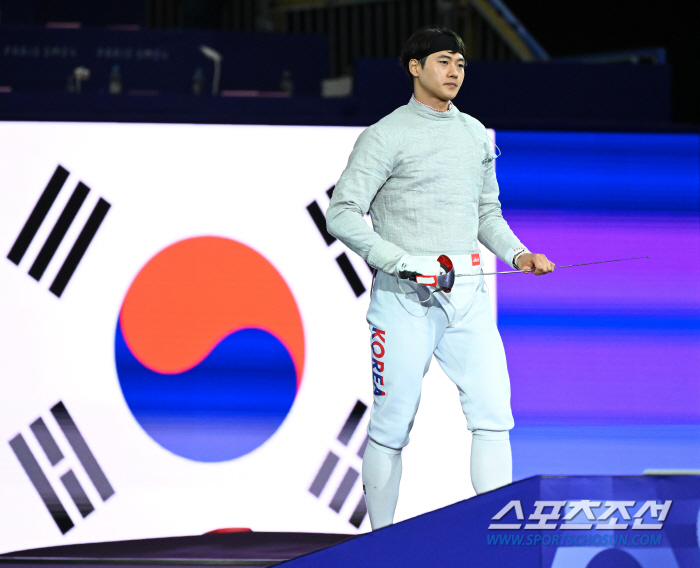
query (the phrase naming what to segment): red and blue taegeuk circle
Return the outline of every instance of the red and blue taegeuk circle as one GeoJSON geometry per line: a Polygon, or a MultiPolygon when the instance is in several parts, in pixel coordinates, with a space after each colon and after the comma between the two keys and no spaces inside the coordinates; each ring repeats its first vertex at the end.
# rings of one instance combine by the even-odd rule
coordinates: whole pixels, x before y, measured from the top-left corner
{"type": "Polygon", "coordinates": [[[285,280],[266,258],[248,246],[230,239],[206,236],[186,239],[172,244],[151,258],[133,280],[121,307],[115,337],[115,362],[121,388],[131,413],[149,436],[164,448],[182,457],[203,462],[216,462],[234,459],[253,451],[273,435],[289,413],[301,382],[304,365],[304,334],[299,308],[285,280]]]}

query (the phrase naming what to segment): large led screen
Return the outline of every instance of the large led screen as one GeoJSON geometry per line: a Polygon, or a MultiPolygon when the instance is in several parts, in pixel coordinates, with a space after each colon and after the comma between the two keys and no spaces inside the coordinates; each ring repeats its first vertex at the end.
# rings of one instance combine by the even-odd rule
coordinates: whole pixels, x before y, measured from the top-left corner
{"type": "MultiPolygon", "coordinates": [[[[0,551],[79,542],[196,534],[223,527],[248,527],[258,531],[364,532],[369,529],[359,477],[372,391],[368,330],[365,318],[372,275],[367,264],[324,231],[324,210],[361,128],[43,123],[1,123],[0,128],[0,292],[0,551]]],[[[699,381],[700,249],[698,136],[499,132],[497,165],[504,215],[524,244],[561,265],[642,256],[648,259],[564,269],[544,277],[508,274],[489,279],[489,291],[508,357],[516,428],[511,432],[515,479],[537,474],[639,474],[648,469],[700,469],[700,407],[699,381]]],[[[405,458],[397,521],[473,496],[469,477],[469,435],[454,386],[434,363],[425,379],[421,404],[405,458]]],[[[487,270],[506,267],[485,253],[487,270]]]]}
{"type": "Polygon", "coordinates": [[[498,322],[508,355],[516,427],[512,433],[515,478],[539,474],[638,474],[651,470],[700,470],[700,155],[698,135],[511,132],[498,131],[498,143],[503,153],[498,170],[504,213],[522,241],[533,250],[544,252],[558,265],[648,256],[644,259],[563,269],[543,278],[505,275],[498,279],[498,322]]]}

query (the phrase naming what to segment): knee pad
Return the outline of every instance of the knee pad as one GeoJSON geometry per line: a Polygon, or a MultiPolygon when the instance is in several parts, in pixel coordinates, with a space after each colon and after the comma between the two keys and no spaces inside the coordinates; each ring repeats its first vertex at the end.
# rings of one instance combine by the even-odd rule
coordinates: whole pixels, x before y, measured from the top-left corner
{"type": "Polygon", "coordinates": [[[509,440],[509,431],[507,430],[502,431],[480,430],[472,430],[472,437],[478,440],[489,441],[500,441],[509,440]]]}

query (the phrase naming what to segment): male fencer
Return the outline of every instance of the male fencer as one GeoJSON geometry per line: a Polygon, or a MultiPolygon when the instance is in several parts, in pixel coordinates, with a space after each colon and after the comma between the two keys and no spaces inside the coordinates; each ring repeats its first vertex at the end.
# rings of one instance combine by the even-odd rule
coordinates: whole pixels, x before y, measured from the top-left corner
{"type": "Polygon", "coordinates": [[[420,399],[422,380],[434,355],[449,378],[456,384],[472,438],[470,471],[472,484],[478,494],[512,483],[512,463],[509,433],[514,424],[510,406],[510,385],[503,345],[493,318],[481,266],[477,240],[511,267],[539,275],[553,271],[554,265],[542,254],[532,254],[517,238],[502,217],[491,142],[482,123],[459,110],[451,103],[462,85],[466,65],[464,44],[457,34],[443,27],[424,27],[413,34],[405,45],[400,61],[413,83],[414,93],[409,102],[363,131],[357,140],[346,167],[336,185],[327,214],[327,230],[377,269],[367,317],[370,331],[374,396],[368,429],[369,441],[364,455],[362,477],[372,530],[392,524],[398,497],[402,468],[401,451],[407,444],[420,399]],[[450,269],[449,260],[456,273],[471,276],[457,278],[451,290],[431,288],[415,282],[417,276],[438,276],[450,269]],[[369,210],[374,230],[370,229],[363,217],[369,210]]]}

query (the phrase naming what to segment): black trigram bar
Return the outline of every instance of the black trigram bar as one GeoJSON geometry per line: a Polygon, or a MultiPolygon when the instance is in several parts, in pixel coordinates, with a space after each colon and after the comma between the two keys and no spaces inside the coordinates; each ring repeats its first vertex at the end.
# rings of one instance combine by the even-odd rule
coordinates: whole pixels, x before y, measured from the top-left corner
{"type": "Polygon", "coordinates": [[[348,417],[337,438],[343,445],[347,445],[355,431],[367,408],[367,406],[362,401],[358,400],[348,417]]]}
{"type": "Polygon", "coordinates": [[[336,512],[339,512],[346,500],[359,475],[359,473],[354,468],[349,467],[341,483],[331,501],[330,508],[336,512]]]}
{"type": "Polygon", "coordinates": [[[82,435],[62,402],[59,402],[50,409],[53,415],[93,484],[104,502],[115,493],[115,492],[82,435]]]}
{"type": "Polygon", "coordinates": [[[39,281],[63,239],[89,192],[89,188],[80,181],[78,184],[40,251],[29,271],[30,276],[39,281]]]}
{"type": "Polygon", "coordinates": [[[62,460],[64,456],[63,455],[55,440],[48,429],[42,418],[39,418],[29,426],[31,429],[44,451],[52,466],[54,466],[62,460]]]}
{"type": "Polygon", "coordinates": [[[103,221],[111,205],[101,197],[92,212],[54,280],[50,288],[51,292],[60,297],[103,221]]]}
{"type": "Polygon", "coordinates": [[[359,529],[367,513],[365,498],[363,493],[349,521],[352,525],[359,529]]]}
{"type": "Polygon", "coordinates": [[[17,238],[7,257],[11,261],[15,264],[18,265],[23,257],[68,177],[70,173],[59,164],[17,238]]]}
{"type": "Polygon", "coordinates": [[[320,207],[316,201],[314,201],[307,206],[307,210],[327,245],[329,246],[336,241],[336,238],[329,234],[326,227],[326,219],[320,207]]]}
{"type": "Polygon", "coordinates": [[[9,443],[20,463],[24,469],[48,510],[60,531],[64,534],[74,527],[74,524],[58,497],[36,459],[21,434],[17,434],[9,443]]]}
{"type": "Polygon", "coordinates": [[[317,497],[319,497],[332,474],[340,458],[332,452],[329,452],[317,474],[317,475],[309,489],[310,492],[317,497]]]}
{"type": "Polygon", "coordinates": [[[359,297],[366,291],[366,289],[356,272],[349,259],[346,253],[341,253],[336,259],[337,264],[338,264],[351,287],[356,296],[359,297]]]}
{"type": "Polygon", "coordinates": [[[62,482],[82,516],[84,518],[94,511],[94,508],[87,495],[83,489],[73,471],[69,470],[60,478],[62,482]]]}

